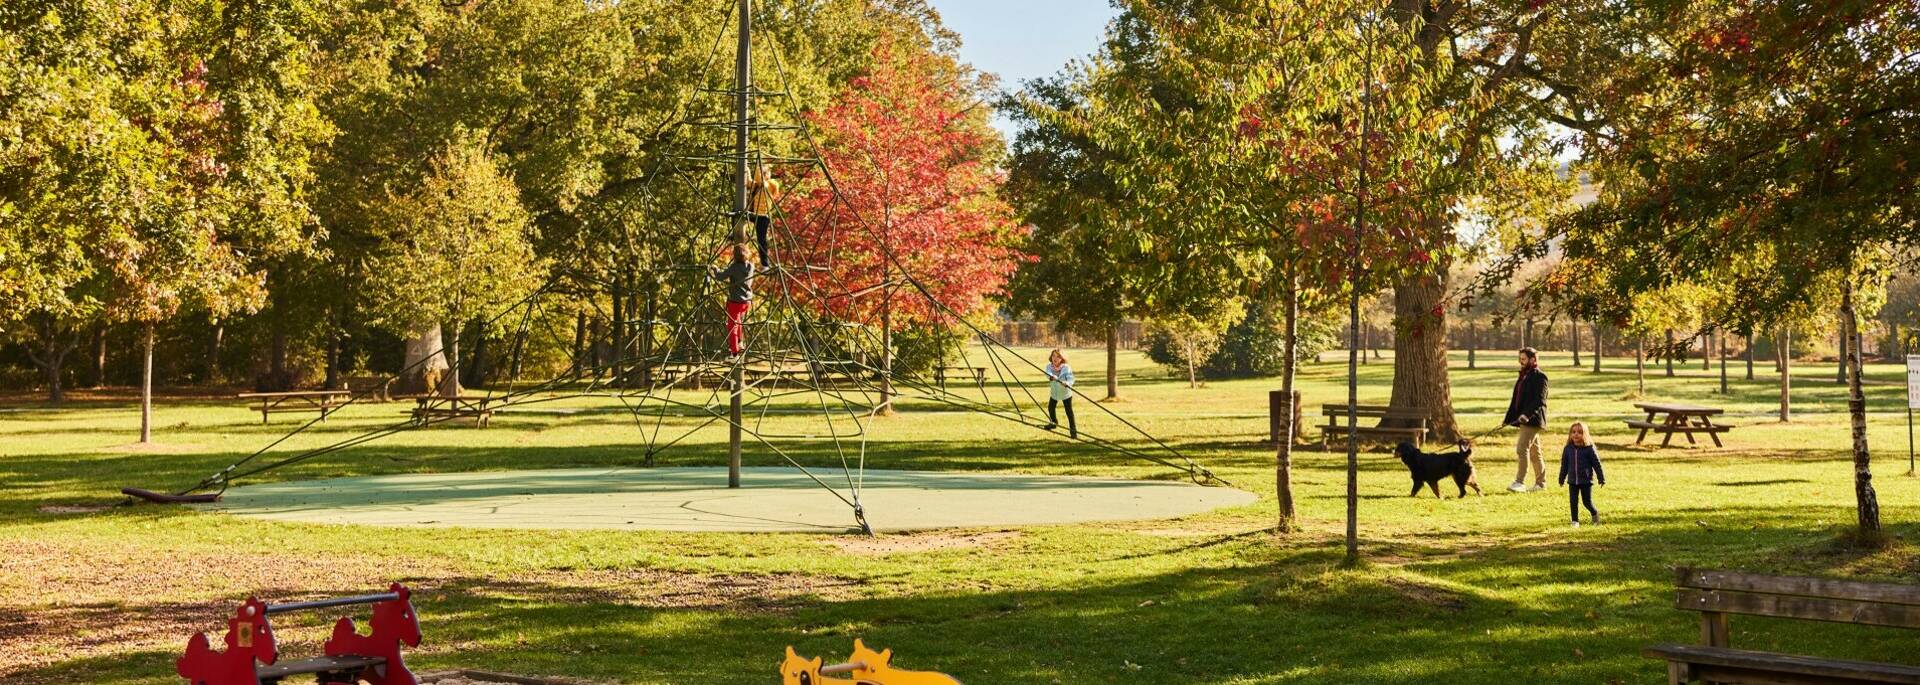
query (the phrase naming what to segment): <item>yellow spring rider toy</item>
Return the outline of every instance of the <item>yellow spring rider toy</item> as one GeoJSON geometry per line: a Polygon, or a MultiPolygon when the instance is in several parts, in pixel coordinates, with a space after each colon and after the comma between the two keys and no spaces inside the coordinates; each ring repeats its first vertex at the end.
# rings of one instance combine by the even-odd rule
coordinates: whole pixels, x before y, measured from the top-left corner
{"type": "Polygon", "coordinates": [[[783,685],[961,685],[957,679],[941,673],[893,669],[890,664],[891,648],[875,652],[856,638],[852,654],[847,663],[822,666],[822,658],[803,659],[789,645],[781,670],[783,685]],[[850,679],[830,677],[846,674],[850,679]]]}

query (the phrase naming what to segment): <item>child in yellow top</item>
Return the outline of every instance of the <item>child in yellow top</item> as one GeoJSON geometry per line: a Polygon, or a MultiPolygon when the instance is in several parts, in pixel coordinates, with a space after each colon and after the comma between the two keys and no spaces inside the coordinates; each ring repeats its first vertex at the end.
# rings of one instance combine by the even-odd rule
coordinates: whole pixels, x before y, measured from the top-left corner
{"type": "Polygon", "coordinates": [[[772,211],[777,202],[780,191],[780,183],[772,177],[765,162],[760,160],[755,166],[749,182],[749,212],[754,224],[758,249],[763,268],[770,268],[772,263],[769,257],[769,235],[772,211]]]}

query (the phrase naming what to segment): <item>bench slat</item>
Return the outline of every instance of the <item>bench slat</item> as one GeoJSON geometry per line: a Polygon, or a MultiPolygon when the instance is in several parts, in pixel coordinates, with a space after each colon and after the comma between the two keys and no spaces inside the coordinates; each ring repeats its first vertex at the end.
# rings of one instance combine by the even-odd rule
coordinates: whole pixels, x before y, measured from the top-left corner
{"type": "Polygon", "coordinates": [[[1887,603],[1920,606],[1920,586],[1810,577],[1770,576],[1733,571],[1681,568],[1676,571],[1678,586],[1706,590],[1724,590],[1887,603]]]}
{"type": "Polygon", "coordinates": [[[1920,606],[1878,602],[1755,593],[1726,590],[1702,590],[1689,588],[1678,590],[1675,606],[1681,609],[1835,622],[1910,628],[1920,628],[1920,606]]]}
{"type": "Polygon", "coordinates": [[[358,670],[387,663],[385,658],[361,656],[326,656],[292,661],[284,661],[271,665],[256,666],[256,677],[263,680],[274,678],[283,678],[294,675],[358,670]]]}
{"type": "Polygon", "coordinates": [[[1869,662],[1829,659],[1746,650],[1690,645],[1664,644],[1646,648],[1642,655],[1655,659],[1736,669],[1807,676],[1806,680],[1788,680],[1779,682],[1868,682],[1920,685],[1920,667],[1869,662]]]}

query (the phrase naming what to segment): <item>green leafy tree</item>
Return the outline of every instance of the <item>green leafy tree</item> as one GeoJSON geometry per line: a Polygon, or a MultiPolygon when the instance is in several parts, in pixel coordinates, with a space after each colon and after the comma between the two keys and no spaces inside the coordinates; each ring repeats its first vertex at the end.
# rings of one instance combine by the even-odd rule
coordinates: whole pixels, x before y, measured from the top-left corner
{"type": "Polygon", "coordinates": [[[513,179],[502,172],[478,135],[468,135],[457,139],[432,159],[428,173],[415,189],[391,196],[377,209],[388,234],[368,264],[371,282],[370,305],[374,322],[396,332],[413,332],[428,324],[441,330],[447,371],[435,391],[454,397],[461,393],[459,342],[462,326],[514,304],[538,288],[545,267],[533,253],[532,224],[513,179]]]}
{"type": "MultiPolygon", "coordinates": [[[[1812,14],[1792,3],[1660,3],[1634,8],[1647,21],[1645,49],[1618,57],[1586,87],[1598,121],[1587,136],[1595,172],[1605,186],[1598,202],[1573,214],[1549,235],[1570,253],[1592,255],[1613,267],[1596,274],[1612,293],[1655,292],[1681,283],[1706,281],[1724,286],[1719,323],[1740,330],[1782,320],[1825,287],[1836,291],[1843,340],[1851,341],[1894,259],[1920,235],[1910,163],[1920,143],[1920,128],[1905,113],[1920,105],[1920,68],[1909,55],[1920,33],[1920,9],[1899,3],[1835,2],[1812,14]]],[[[1858,530],[1867,539],[1880,536],[1879,504],[1872,483],[1857,343],[1842,349],[1848,372],[1858,530]]],[[[1594,305],[1619,316],[1632,298],[1616,297],[1597,300],[1594,305]]]]}

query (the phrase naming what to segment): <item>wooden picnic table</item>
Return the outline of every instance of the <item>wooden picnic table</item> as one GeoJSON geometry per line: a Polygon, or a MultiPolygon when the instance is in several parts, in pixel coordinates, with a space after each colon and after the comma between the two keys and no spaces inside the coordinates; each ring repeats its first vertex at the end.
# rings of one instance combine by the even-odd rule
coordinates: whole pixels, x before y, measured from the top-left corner
{"type": "Polygon", "coordinates": [[[434,418],[474,418],[479,427],[486,427],[490,421],[493,410],[491,403],[495,398],[482,395],[472,395],[450,396],[439,394],[424,394],[397,397],[396,399],[413,399],[417,406],[410,412],[414,422],[424,427],[432,424],[434,418]]]}
{"type": "Polygon", "coordinates": [[[938,366],[935,370],[935,381],[944,390],[948,378],[956,376],[972,379],[977,386],[984,386],[987,367],[961,366],[938,366]]]}
{"type": "Polygon", "coordinates": [[[1705,433],[1712,439],[1716,447],[1724,447],[1718,435],[1731,430],[1731,426],[1717,425],[1712,422],[1712,417],[1723,414],[1723,409],[1696,405],[1659,403],[1634,403],[1636,407],[1646,412],[1645,420],[1630,420],[1626,422],[1629,427],[1641,430],[1635,444],[1642,444],[1649,432],[1663,433],[1662,447],[1670,446],[1673,435],[1677,433],[1685,436],[1689,444],[1697,444],[1693,433],[1705,433]]]}
{"type": "Polygon", "coordinates": [[[257,400],[252,409],[261,413],[263,424],[268,422],[270,413],[274,411],[287,412],[292,411],[297,412],[318,411],[322,420],[350,400],[352,392],[345,390],[317,390],[311,391],[261,392],[236,394],[237,398],[245,400],[257,400]],[[293,402],[294,406],[282,407],[287,402],[293,402]]]}

